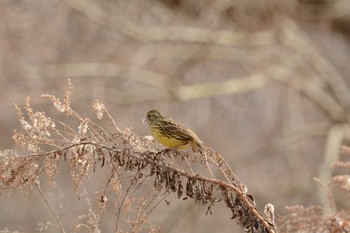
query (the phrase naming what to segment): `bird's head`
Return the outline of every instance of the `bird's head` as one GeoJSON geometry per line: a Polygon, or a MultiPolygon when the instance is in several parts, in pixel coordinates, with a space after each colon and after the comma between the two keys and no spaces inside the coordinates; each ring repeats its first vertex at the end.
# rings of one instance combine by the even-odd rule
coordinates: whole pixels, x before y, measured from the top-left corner
{"type": "Polygon", "coordinates": [[[158,120],[162,118],[164,118],[164,116],[157,110],[150,110],[147,114],[146,119],[145,117],[145,121],[147,121],[147,123],[151,125],[152,124],[158,120]]]}

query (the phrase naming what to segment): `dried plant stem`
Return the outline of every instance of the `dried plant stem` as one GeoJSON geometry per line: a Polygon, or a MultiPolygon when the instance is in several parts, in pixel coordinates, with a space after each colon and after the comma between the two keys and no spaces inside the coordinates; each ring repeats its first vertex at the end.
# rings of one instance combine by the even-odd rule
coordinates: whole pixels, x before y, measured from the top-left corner
{"type": "Polygon", "coordinates": [[[130,184],[126,191],[124,196],[122,200],[120,205],[116,214],[117,218],[116,223],[115,231],[116,233],[119,228],[119,222],[121,211],[122,208],[125,200],[132,186],[132,184],[130,184]]]}
{"type": "MultiPolygon", "coordinates": [[[[28,99],[24,108],[31,122],[27,122],[20,108],[16,108],[21,123],[24,128],[22,132],[15,132],[14,138],[17,143],[33,153],[22,157],[15,154],[7,161],[2,161],[3,173],[0,177],[3,184],[10,189],[23,186],[22,180],[26,180],[26,185],[31,185],[39,179],[39,175],[44,172],[52,179],[58,171],[58,161],[63,161],[69,163],[70,172],[73,178],[74,190],[78,189],[90,172],[98,172],[98,166],[109,168],[110,173],[103,190],[95,193],[100,195],[98,201],[98,211],[94,211],[89,208],[89,213],[83,217],[87,220],[87,226],[93,229],[99,229],[101,213],[105,208],[107,199],[106,192],[109,187],[117,193],[115,205],[116,209],[115,232],[121,232],[120,226],[129,227],[129,232],[142,232],[147,225],[150,230],[155,229],[147,218],[160,204],[171,193],[177,195],[177,199],[193,199],[197,204],[208,207],[206,213],[212,214],[212,209],[217,203],[224,204],[232,213],[231,219],[237,219],[237,224],[248,232],[261,232],[276,233],[275,226],[256,209],[256,204],[253,196],[247,193],[247,191],[220,154],[208,147],[203,150],[192,153],[169,149],[159,150],[152,149],[152,142],[146,137],[137,136],[130,129],[120,130],[105,108],[104,104],[96,100],[93,107],[100,121],[106,113],[105,121],[115,126],[116,132],[109,127],[103,127],[89,119],[81,117],[70,106],[70,99],[72,87],[70,82],[63,102],[58,98],[52,95],[43,95],[51,100],[58,111],[63,113],[77,124],[76,130],[72,127],[67,128],[64,123],[55,125],[50,117],[46,116],[44,112],[34,112],[28,99]],[[122,186],[120,180],[122,174],[130,181],[130,185],[122,186]],[[216,179],[213,171],[223,173],[225,180],[216,179]],[[45,145],[55,149],[46,152],[41,149],[45,145]],[[154,183],[149,187],[140,187],[145,183],[154,183]],[[52,137],[49,131],[58,132],[52,137]],[[186,159],[188,166],[182,166],[186,159]],[[71,141],[62,145],[62,141],[71,141]],[[143,192],[149,188],[148,194],[143,192]],[[203,174],[203,168],[208,170],[203,174]]],[[[61,233],[65,232],[60,221],[45,197],[38,182],[37,188],[52,212],[61,228],[61,233]]]]}
{"type": "MultiPolygon", "coordinates": [[[[232,183],[228,183],[217,179],[204,177],[197,174],[191,174],[185,171],[171,166],[166,164],[160,163],[149,158],[151,153],[157,154],[157,152],[151,152],[147,151],[147,156],[141,152],[133,151],[128,152],[128,157],[138,160],[146,162],[151,165],[165,170],[174,172],[186,178],[215,185],[224,189],[230,190],[234,192],[249,210],[249,213],[253,216],[263,225],[267,232],[273,233],[275,231],[273,229],[262,215],[256,210],[255,206],[250,198],[244,193],[240,184],[232,183]]],[[[73,147],[77,147],[85,145],[89,145],[106,150],[110,153],[115,154],[120,154],[120,150],[106,145],[87,141],[83,141],[85,142],[81,142],[67,146],[59,150],[55,150],[48,152],[35,154],[35,156],[43,156],[53,154],[62,154],[66,152],[73,147]]],[[[120,216],[121,210],[124,200],[129,192],[131,187],[134,186],[131,184],[127,189],[124,197],[117,213],[117,222],[116,229],[118,229],[118,221],[120,216]]],[[[57,216],[53,210],[48,203],[47,200],[42,193],[39,186],[37,186],[44,199],[47,203],[50,209],[55,216],[60,225],[61,225],[57,216]]],[[[63,227],[61,227],[61,232],[64,232],[63,227]]]]}
{"type": "Polygon", "coordinates": [[[213,174],[208,161],[209,161],[207,156],[205,154],[205,160],[207,168],[212,178],[215,178],[214,174],[213,174]]]}
{"type": "Polygon", "coordinates": [[[76,226],[76,230],[75,228],[74,233],[78,232],[81,227],[85,227],[86,228],[90,231],[88,232],[93,232],[93,231],[88,225],[84,224],[78,224],[80,225],[76,226]]]}
{"type": "Polygon", "coordinates": [[[55,218],[57,222],[57,223],[59,226],[62,233],[65,233],[65,231],[61,222],[58,216],[50,204],[48,200],[44,194],[40,186],[40,184],[38,180],[36,183],[35,181],[35,184],[40,194],[44,200],[49,209],[55,218]]]}
{"type": "Polygon", "coordinates": [[[150,209],[146,215],[146,218],[150,215],[155,208],[158,207],[161,202],[165,200],[165,199],[170,193],[171,192],[167,192],[164,196],[165,197],[160,198],[162,199],[160,200],[150,209]]]}
{"type": "MultiPolygon", "coordinates": [[[[170,166],[168,165],[160,165],[163,167],[167,169],[178,173],[188,178],[215,184],[221,187],[228,188],[229,190],[233,190],[240,198],[242,200],[243,200],[248,207],[252,215],[254,215],[267,230],[267,232],[273,233],[274,232],[270,225],[268,223],[261,214],[257,211],[255,207],[251,202],[251,201],[245,194],[241,189],[241,187],[237,187],[236,185],[230,184],[220,180],[205,177],[197,175],[193,175],[186,172],[170,166]]],[[[102,147],[111,151],[116,150],[116,149],[110,147],[105,145],[99,145],[95,143],[90,143],[90,144],[102,147]]],[[[150,164],[151,164],[155,166],[160,166],[159,164],[152,160],[145,158],[142,159],[145,160],[150,164]]],[[[129,154],[129,156],[137,159],[141,158],[137,156],[132,154],[129,154]]]]}
{"type": "Polygon", "coordinates": [[[185,159],[190,169],[192,174],[194,175],[195,174],[192,168],[188,158],[186,156],[185,159]]]}

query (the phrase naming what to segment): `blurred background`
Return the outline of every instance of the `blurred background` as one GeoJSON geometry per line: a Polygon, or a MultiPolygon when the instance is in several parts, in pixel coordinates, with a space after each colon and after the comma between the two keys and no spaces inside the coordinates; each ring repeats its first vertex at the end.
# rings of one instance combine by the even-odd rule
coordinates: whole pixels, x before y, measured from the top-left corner
{"type": "MultiPolygon", "coordinates": [[[[195,131],[205,144],[219,152],[254,196],[260,211],[269,201],[275,205],[276,213],[283,216],[286,205],[326,205],[314,176],[326,184],[333,172],[329,165],[335,160],[340,145],[347,142],[350,101],[348,87],[350,83],[350,1],[304,0],[281,1],[277,0],[252,1],[208,0],[99,0],[74,0],[16,1],[4,0],[0,4],[0,150],[15,148],[12,132],[21,129],[13,104],[23,105],[25,98],[29,95],[33,107],[61,120],[66,119],[47,100],[39,97],[43,92],[63,97],[70,77],[73,85],[72,105],[81,116],[96,119],[91,106],[95,98],[103,102],[121,129],[129,127],[138,135],[150,135],[148,127],[141,122],[148,110],[156,108],[164,114],[188,126],[195,131]]],[[[164,232],[212,232],[217,229],[227,233],[237,228],[229,213],[213,208],[213,216],[205,216],[206,208],[195,205],[190,201],[185,202],[173,200],[170,207],[165,207],[152,216],[154,222],[162,227],[164,232]]],[[[60,232],[49,224],[56,222],[36,189],[26,195],[14,194],[9,198],[4,194],[0,196],[0,230],[5,228],[27,232],[35,232],[40,222],[49,227],[46,232],[60,232]]],[[[88,212],[72,190],[71,181],[62,169],[58,192],[43,188],[68,230],[80,221],[77,216],[88,212]]],[[[114,207],[108,209],[100,225],[102,232],[114,232],[114,207]]],[[[92,176],[86,191],[102,188],[107,178],[96,174],[92,176]]],[[[342,209],[348,204],[340,197],[336,204],[342,209]]]]}

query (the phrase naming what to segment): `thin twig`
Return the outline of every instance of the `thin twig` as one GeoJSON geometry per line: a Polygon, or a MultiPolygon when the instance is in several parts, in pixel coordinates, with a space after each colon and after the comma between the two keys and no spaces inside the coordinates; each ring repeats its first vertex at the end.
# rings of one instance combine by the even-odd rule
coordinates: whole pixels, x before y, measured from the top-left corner
{"type": "Polygon", "coordinates": [[[49,209],[55,218],[59,226],[62,233],[65,233],[65,231],[61,222],[58,216],[50,204],[48,200],[44,194],[40,186],[40,182],[38,181],[36,181],[35,184],[40,194],[44,200],[49,209]]]}

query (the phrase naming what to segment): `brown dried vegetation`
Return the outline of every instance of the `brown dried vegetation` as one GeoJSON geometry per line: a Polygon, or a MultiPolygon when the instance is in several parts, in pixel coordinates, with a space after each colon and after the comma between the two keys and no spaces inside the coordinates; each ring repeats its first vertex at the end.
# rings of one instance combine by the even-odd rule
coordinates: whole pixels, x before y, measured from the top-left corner
{"type": "Polygon", "coordinates": [[[56,219],[61,231],[65,233],[64,226],[44,195],[40,187],[41,176],[45,174],[51,186],[55,187],[55,177],[60,171],[59,163],[63,161],[68,165],[73,182],[73,188],[79,198],[79,189],[92,171],[98,173],[102,167],[108,169],[108,176],[104,190],[98,192],[97,205],[96,209],[90,208],[88,214],[80,217],[81,222],[75,226],[74,232],[79,232],[83,227],[92,232],[100,232],[99,225],[108,200],[106,194],[107,190],[112,190],[115,194],[115,207],[116,213],[115,232],[141,232],[145,230],[152,232],[159,232],[160,228],[152,224],[148,219],[149,215],[156,210],[160,202],[167,202],[166,197],[171,194],[176,195],[179,200],[193,199],[200,205],[207,206],[206,214],[212,214],[214,207],[220,203],[229,208],[232,214],[231,219],[237,219],[237,223],[247,232],[275,232],[273,207],[270,203],[265,209],[266,217],[257,211],[255,202],[252,195],[247,194],[247,189],[234,174],[221,156],[210,148],[194,153],[168,149],[162,150],[153,149],[153,140],[149,137],[136,136],[130,129],[120,130],[102,103],[96,101],[93,105],[98,120],[102,120],[100,125],[92,120],[81,116],[70,107],[72,86],[69,80],[68,89],[63,101],[52,95],[42,95],[42,97],[49,98],[57,110],[73,120],[75,125],[69,125],[63,122],[52,119],[43,112],[36,112],[31,106],[28,97],[24,107],[25,113],[16,104],[16,108],[23,131],[15,131],[13,137],[17,144],[26,151],[25,155],[19,155],[14,151],[5,151],[0,158],[0,176],[1,194],[19,189],[29,192],[31,188],[36,186],[56,219]],[[219,173],[223,176],[223,181],[212,175],[219,173]],[[140,188],[151,183],[149,190],[140,188]],[[130,180],[122,184],[121,180],[130,180]],[[107,122],[106,127],[100,126],[107,122]],[[206,172],[201,172],[204,166],[206,172]]]}
{"type": "MultiPolygon", "coordinates": [[[[280,228],[280,232],[318,232],[345,233],[350,232],[350,211],[343,209],[339,210],[336,206],[334,195],[341,191],[345,192],[347,198],[349,198],[350,184],[350,174],[342,174],[340,175],[334,175],[328,185],[326,186],[321,183],[319,179],[315,179],[322,187],[327,195],[331,213],[325,213],[325,210],[318,206],[313,206],[307,207],[299,206],[287,207],[288,214],[283,219],[280,228]]],[[[342,171],[349,173],[350,165],[349,161],[350,157],[350,147],[343,146],[340,151],[340,161],[334,163],[332,167],[346,169],[342,171]]]]}

